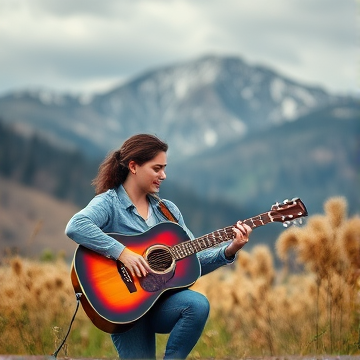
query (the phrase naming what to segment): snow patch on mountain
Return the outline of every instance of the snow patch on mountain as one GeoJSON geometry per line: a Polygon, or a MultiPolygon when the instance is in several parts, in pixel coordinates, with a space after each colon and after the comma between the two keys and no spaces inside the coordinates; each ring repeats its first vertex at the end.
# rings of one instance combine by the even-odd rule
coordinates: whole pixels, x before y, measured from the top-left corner
{"type": "Polygon", "coordinates": [[[135,133],[146,132],[156,134],[168,141],[177,156],[184,157],[199,153],[208,148],[234,141],[240,141],[252,133],[265,130],[288,121],[296,121],[300,116],[341,101],[341,97],[330,94],[319,88],[302,85],[268,68],[252,65],[237,57],[206,56],[201,58],[148,71],[106,92],[90,96],[82,95],[74,96],[41,89],[15,93],[0,98],[0,114],[4,121],[24,124],[53,140],[58,138],[59,143],[69,142],[87,152],[97,151],[101,148],[105,152],[118,146],[124,140],[135,133]]]}
{"type": "Polygon", "coordinates": [[[205,131],[204,138],[205,142],[207,146],[212,147],[218,142],[218,136],[216,132],[212,129],[208,129],[205,131]]]}
{"type": "Polygon", "coordinates": [[[296,118],[297,114],[297,105],[296,101],[292,98],[291,97],[287,97],[283,99],[281,105],[281,113],[282,117],[288,120],[293,120],[296,118]]]}

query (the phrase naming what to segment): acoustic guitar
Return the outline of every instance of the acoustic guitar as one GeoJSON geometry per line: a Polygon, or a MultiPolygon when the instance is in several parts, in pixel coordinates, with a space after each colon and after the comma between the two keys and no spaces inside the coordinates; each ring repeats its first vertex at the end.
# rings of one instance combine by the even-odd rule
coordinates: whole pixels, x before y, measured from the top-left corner
{"type": "MultiPolygon", "coordinates": [[[[175,222],[163,222],[138,235],[131,236],[114,233],[107,234],[135,252],[143,255],[152,270],[146,277],[137,278],[132,276],[121,262],[110,259],[80,245],[76,248],[71,269],[71,280],[75,291],[80,297],[80,301],[85,312],[97,328],[109,333],[120,333],[129,329],[154,305],[157,300],[165,291],[189,287],[200,277],[200,265],[196,253],[231,240],[235,237],[233,225],[213,232],[192,240],[191,241],[183,228],[175,222]]],[[[274,204],[269,211],[243,221],[253,229],[274,222],[280,222],[286,225],[295,220],[300,219],[308,214],[305,206],[299,198],[274,204]]]]}

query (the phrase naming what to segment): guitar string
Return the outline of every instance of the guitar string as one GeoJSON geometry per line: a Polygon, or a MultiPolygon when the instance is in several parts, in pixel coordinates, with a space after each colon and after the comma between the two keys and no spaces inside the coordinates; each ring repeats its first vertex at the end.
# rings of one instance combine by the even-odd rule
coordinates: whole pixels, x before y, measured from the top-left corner
{"type": "MultiPolygon", "coordinates": [[[[219,244],[223,242],[232,240],[234,238],[235,234],[233,230],[234,225],[223,228],[202,236],[193,240],[189,240],[173,246],[172,248],[175,255],[182,256],[183,253],[187,256],[191,255],[197,252],[196,246],[199,245],[200,251],[219,244]],[[205,247],[203,247],[205,241],[205,247]],[[223,235],[225,237],[223,240],[223,235]]],[[[250,218],[243,221],[243,223],[247,223],[252,228],[259,226],[254,223],[256,221],[260,221],[262,226],[266,223],[272,221],[267,212],[254,217],[250,218]]],[[[164,254],[160,254],[156,256],[155,260],[152,260],[152,263],[156,265],[162,264],[168,260],[168,254],[170,253],[171,258],[173,259],[173,256],[170,251],[164,254]]]]}
{"type": "MultiPolygon", "coordinates": [[[[221,243],[222,242],[230,240],[234,238],[235,234],[233,230],[234,225],[232,225],[205,235],[193,240],[189,240],[174,246],[175,252],[182,252],[186,253],[189,247],[194,251],[197,252],[196,246],[199,245],[200,249],[203,250],[221,243]],[[223,234],[225,234],[225,239],[223,239],[223,234]],[[206,245],[202,249],[203,245],[206,245]],[[180,248],[180,250],[176,249],[180,248]]],[[[253,228],[262,226],[274,221],[269,211],[245,220],[242,222],[253,228]],[[261,224],[257,224],[258,221],[261,224]]],[[[188,254],[191,255],[192,253],[188,254]]],[[[182,256],[182,254],[179,255],[182,256]]]]}
{"type": "MultiPolygon", "coordinates": [[[[189,240],[173,246],[172,248],[176,254],[181,256],[182,254],[177,253],[185,253],[185,256],[188,251],[190,255],[197,251],[196,247],[198,246],[200,249],[200,251],[221,243],[222,242],[228,241],[233,239],[235,234],[233,230],[233,226],[228,226],[223,229],[215,231],[211,233],[202,236],[193,240],[189,240]],[[203,246],[205,243],[205,247],[203,246]]],[[[154,263],[159,263],[165,260],[166,255],[158,255],[154,263]]]]}
{"type": "MultiPolygon", "coordinates": [[[[232,227],[228,227],[221,230],[218,230],[213,233],[208,234],[196,239],[183,242],[172,247],[176,255],[182,255],[178,253],[183,253],[191,255],[198,250],[196,248],[198,244],[200,251],[212,246],[220,243],[226,241],[233,239],[234,233],[232,227]],[[198,243],[203,240],[209,240],[211,241],[206,243],[206,247],[202,248],[202,245],[198,243]],[[220,233],[225,233],[225,239],[223,239],[223,235],[220,233]],[[216,236],[216,233],[219,233],[220,236],[216,236]],[[216,241],[220,239],[220,242],[216,241]],[[197,243],[195,246],[195,241],[197,243]]],[[[164,261],[168,259],[169,252],[172,259],[174,259],[170,251],[163,254],[158,254],[154,260],[152,260],[152,264],[159,264],[164,263],[164,261]]]]}
{"type": "MultiPolygon", "coordinates": [[[[156,258],[152,260],[152,264],[157,265],[162,265],[169,262],[169,253],[171,258],[171,259],[175,260],[183,258],[191,255],[197,252],[201,251],[219,244],[223,242],[231,240],[235,237],[235,233],[233,230],[234,225],[232,225],[205,235],[195,239],[186,241],[179,244],[177,244],[172,247],[172,251],[167,252],[156,256],[156,258]],[[174,259],[173,253],[175,253],[175,257],[174,259]]],[[[245,220],[242,222],[253,228],[264,225],[268,223],[273,221],[272,217],[270,216],[270,212],[266,212],[258,215],[249,219],[245,220]],[[255,223],[260,220],[260,225],[255,223]]]]}

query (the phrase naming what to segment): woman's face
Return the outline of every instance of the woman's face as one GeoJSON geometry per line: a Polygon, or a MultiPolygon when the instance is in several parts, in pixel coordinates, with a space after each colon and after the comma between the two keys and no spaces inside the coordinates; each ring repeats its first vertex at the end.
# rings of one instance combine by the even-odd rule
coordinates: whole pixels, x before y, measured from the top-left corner
{"type": "Polygon", "coordinates": [[[147,162],[140,166],[135,164],[136,174],[135,178],[139,187],[140,187],[143,192],[148,193],[154,193],[158,192],[162,181],[166,178],[165,168],[167,164],[167,157],[166,152],[159,152],[153,159],[147,162]]]}

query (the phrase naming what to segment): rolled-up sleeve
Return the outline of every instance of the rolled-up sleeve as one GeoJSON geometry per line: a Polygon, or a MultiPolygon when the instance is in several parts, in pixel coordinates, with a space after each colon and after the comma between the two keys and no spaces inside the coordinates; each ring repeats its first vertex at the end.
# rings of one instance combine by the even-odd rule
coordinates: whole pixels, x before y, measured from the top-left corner
{"type": "Polygon", "coordinates": [[[198,257],[201,265],[201,276],[205,275],[213,271],[222,266],[230,264],[234,262],[235,256],[229,260],[225,256],[225,250],[228,244],[226,244],[221,246],[204,250],[198,253],[198,257]]]}
{"type": "Polygon", "coordinates": [[[97,252],[109,258],[118,259],[125,246],[104,232],[102,230],[110,220],[111,210],[107,201],[103,201],[103,197],[95,197],[89,204],[87,207],[77,213],[71,218],[66,227],[65,232],[66,235],[80,245],[81,245],[97,252]]]}

